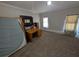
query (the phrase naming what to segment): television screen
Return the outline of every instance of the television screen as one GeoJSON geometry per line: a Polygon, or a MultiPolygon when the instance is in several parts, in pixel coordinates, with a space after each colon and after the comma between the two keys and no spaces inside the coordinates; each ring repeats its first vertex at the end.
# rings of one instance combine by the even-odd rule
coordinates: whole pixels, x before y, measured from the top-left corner
{"type": "Polygon", "coordinates": [[[31,16],[25,16],[21,15],[20,17],[23,19],[25,24],[23,25],[27,27],[34,25],[33,24],[33,17],[31,16]]]}
{"type": "Polygon", "coordinates": [[[32,26],[33,22],[32,23],[31,19],[24,19],[25,23],[26,28],[27,27],[32,26]]]}
{"type": "Polygon", "coordinates": [[[25,19],[25,23],[30,23],[30,20],[29,19],[25,19]]]}

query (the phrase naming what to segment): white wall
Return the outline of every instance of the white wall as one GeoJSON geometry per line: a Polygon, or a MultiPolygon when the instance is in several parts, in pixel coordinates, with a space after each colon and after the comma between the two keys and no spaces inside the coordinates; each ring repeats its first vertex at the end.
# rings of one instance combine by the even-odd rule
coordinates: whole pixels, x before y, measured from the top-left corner
{"type": "Polygon", "coordinates": [[[40,18],[38,14],[34,14],[33,16],[34,18],[34,22],[35,22],[39,23],[39,27],[40,29],[40,18]]]}
{"type": "Polygon", "coordinates": [[[12,6],[12,5],[7,4],[0,2],[0,17],[18,17],[19,15],[23,15],[32,16],[34,21],[34,22],[38,22],[39,24],[39,18],[38,14],[32,13],[33,12],[25,9],[24,9],[12,6]]]}
{"type": "Polygon", "coordinates": [[[79,7],[74,7],[76,8],[70,8],[58,11],[53,11],[42,13],[40,15],[40,25],[42,29],[46,30],[59,32],[63,32],[64,21],[66,16],[66,15],[79,14],[79,7]],[[49,23],[49,28],[48,29],[44,29],[42,25],[43,25],[43,20],[42,20],[44,16],[46,16],[50,19],[48,19],[49,23]]]}
{"type": "Polygon", "coordinates": [[[32,13],[28,11],[23,10],[18,8],[16,8],[7,4],[1,3],[0,4],[0,16],[7,17],[16,17],[23,14],[24,15],[31,15],[32,13]]]}

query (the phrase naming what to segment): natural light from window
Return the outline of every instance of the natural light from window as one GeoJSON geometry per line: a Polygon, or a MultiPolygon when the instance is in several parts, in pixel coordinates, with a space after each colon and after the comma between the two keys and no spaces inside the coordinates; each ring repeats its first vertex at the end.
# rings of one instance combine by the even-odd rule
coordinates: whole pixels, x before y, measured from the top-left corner
{"type": "Polygon", "coordinates": [[[44,28],[48,28],[48,17],[44,17],[43,20],[43,26],[44,28]]]}

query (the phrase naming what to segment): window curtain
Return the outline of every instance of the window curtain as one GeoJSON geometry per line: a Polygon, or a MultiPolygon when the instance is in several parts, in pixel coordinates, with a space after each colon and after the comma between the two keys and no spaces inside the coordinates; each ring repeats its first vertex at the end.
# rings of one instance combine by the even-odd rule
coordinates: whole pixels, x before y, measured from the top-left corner
{"type": "Polygon", "coordinates": [[[76,27],[77,21],[78,16],[77,15],[74,15],[70,16],[66,16],[66,24],[65,28],[66,26],[65,30],[68,31],[75,31],[76,27]]]}

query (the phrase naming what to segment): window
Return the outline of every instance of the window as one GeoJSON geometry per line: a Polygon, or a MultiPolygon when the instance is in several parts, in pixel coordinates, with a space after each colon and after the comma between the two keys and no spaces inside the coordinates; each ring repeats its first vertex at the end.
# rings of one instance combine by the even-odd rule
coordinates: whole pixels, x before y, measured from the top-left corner
{"type": "Polygon", "coordinates": [[[79,36],[79,19],[78,17],[77,27],[76,28],[76,33],[78,34],[75,34],[79,36]]]}
{"type": "Polygon", "coordinates": [[[48,17],[44,17],[43,20],[43,26],[44,28],[48,28],[48,17]]]}
{"type": "Polygon", "coordinates": [[[74,31],[75,30],[75,26],[77,21],[77,16],[75,15],[71,16],[67,16],[66,25],[66,30],[69,31],[74,31]]]}

